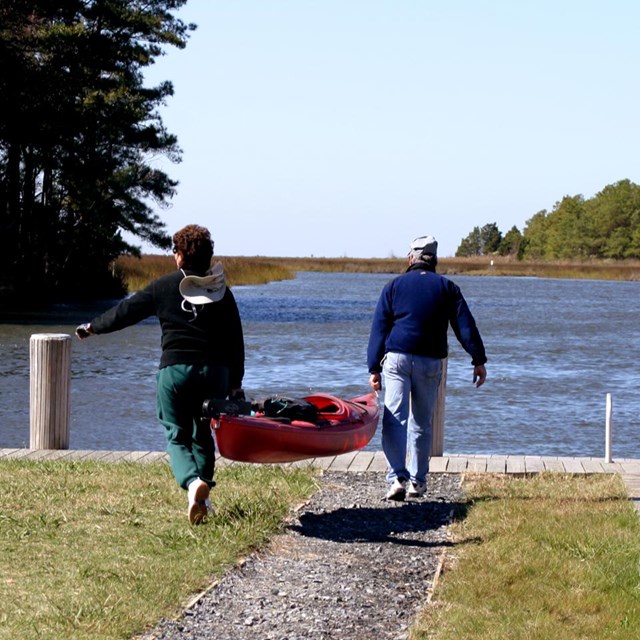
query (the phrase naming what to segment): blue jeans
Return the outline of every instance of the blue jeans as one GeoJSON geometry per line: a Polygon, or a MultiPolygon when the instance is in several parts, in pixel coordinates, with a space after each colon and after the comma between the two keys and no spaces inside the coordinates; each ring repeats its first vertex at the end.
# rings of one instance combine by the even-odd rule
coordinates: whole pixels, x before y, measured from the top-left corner
{"type": "Polygon", "coordinates": [[[405,481],[425,482],[428,473],[432,436],[432,424],[438,389],[442,374],[442,360],[429,357],[390,352],[384,357],[383,370],[385,391],[383,420],[382,425],[382,447],[389,466],[387,481],[392,483],[395,478],[405,481]]]}

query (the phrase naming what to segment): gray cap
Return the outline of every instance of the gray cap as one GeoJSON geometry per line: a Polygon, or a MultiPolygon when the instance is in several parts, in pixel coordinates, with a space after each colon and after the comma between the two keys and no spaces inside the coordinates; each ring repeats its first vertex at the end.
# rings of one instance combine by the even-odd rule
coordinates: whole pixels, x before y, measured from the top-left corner
{"type": "Polygon", "coordinates": [[[428,235],[426,236],[421,236],[413,240],[410,245],[410,253],[425,254],[437,255],[437,248],[438,244],[436,240],[433,236],[428,235]]]}

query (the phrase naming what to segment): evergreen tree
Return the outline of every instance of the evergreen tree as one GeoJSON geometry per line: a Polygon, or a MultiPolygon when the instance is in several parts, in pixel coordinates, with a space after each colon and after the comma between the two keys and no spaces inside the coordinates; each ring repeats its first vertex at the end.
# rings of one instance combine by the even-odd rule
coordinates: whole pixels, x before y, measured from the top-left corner
{"type": "Polygon", "coordinates": [[[481,255],[490,255],[497,252],[502,240],[502,235],[496,223],[490,223],[483,226],[480,231],[481,255]]]}
{"type": "Polygon", "coordinates": [[[546,210],[541,210],[526,222],[523,234],[523,240],[525,248],[524,257],[534,259],[543,259],[547,258],[547,233],[549,225],[548,215],[546,210]]]}
{"type": "Polygon", "coordinates": [[[498,253],[502,256],[511,256],[521,259],[524,247],[522,234],[516,226],[514,225],[504,236],[498,248],[498,253]]]}
{"type": "Polygon", "coordinates": [[[456,257],[468,257],[481,255],[482,247],[482,242],[480,228],[476,226],[473,229],[471,233],[462,240],[455,254],[456,257]]]}
{"type": "Polygon", "coordinates": [[[455,256],[475,256],[491,254],[497,251],[500,255],[515,255],[520,259],[543,260],[569,260],[594,258],[615,259],[640,258],[640,186],[626,179],[606,187],[592,198],[586,201],[582,195],[566,196],[556,203],[552,211],[542,210],[538,212],[527,221],[522,235],[515,225],[503,238],[495,222],[476,228],[462,241],[455,256]]]}
{"type": "Polygon", "coordinates": [[[589,211],[593,228],[594,242],[599,257],[619,259],[624,258],[640,258],[640,187],[628,180],[622,180],[612,185],[608,185],[589,201],[589,211]]]}
{"type": "Polygon", "coordinates": [[[465,257],[487,255],[497,252],[499,246],[502,240],[502,235],[498,228],[496,223],[485,224],[482,228],[476,226],[469,235],[462,240],[456,252],[456,257],[465,257]]]}
{"type": "Polygon", "coordinates": [[[589,224],[586,214],[583,197],[579,195],[574,197],[566,196],[556,205],[548,218],[548,225],[546,239],[546,249],[545,253],[548,257],[556,259],[567,259],[585,258],[590,255],[591,235],[589,229],[589,224]]]}
{"type": "Polygon", "coordinates": [[[174,90],[169,81],[152,88],[144,87],[142,70],[163,53],[163,46],[184,47],[192,25],[186,25],[171,14],[187,0],[67,0],[31,2],[11,0],[0,7],[0,230],[11,249],[3,258],[4,287],[19,297],[16,282],[34,285],[54,298],[112,295],[109,263],[122,252],[138,253],[138,249],[125,243],[120,232],[126,231],[163,249],[171,242],[151,205],[165,205],[177,186],[165,173],[151,167],[148,159],[160,153],[177,162],[181,157],[176,138],[166,131],[156,110],[174,90]]]}

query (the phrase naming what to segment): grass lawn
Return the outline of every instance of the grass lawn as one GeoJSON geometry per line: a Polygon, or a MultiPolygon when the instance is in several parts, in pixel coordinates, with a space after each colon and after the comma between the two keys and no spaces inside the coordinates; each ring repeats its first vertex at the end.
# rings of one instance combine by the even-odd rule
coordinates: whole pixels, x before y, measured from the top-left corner
{"type": "Polygon", "coordinates": [[[412,640],[490,640],[629,640],[640,636],[640,520],[627,496],[623,481],[616,475],[573,476],[542,474],[527,478],[500,476],[475,476],[467,479],[464,486],[469,502],[464,516],[453,526],[454,547],[431,604],[424,609],[412,635],[412,640]]]}
{"type": "MultiPolygon", "coordinates": [[[[318,485],[311,469],[231,465],[217,472],[218,485],[211,495],[217,512],[207,525],[192,528],[186,520],[186,494],[176,486],[168,465],[83,462],[40,462],[0,460],[0,639],[129,639],[163,617],[173,617],[197,593],[236,562],[279,531],[291,507],[307,499],[318,485]]],[[[431,603],[425,606],[412,631],[412,640],[490,639],[495,640],[625,640],[640,637],[640,521],[618,475],[578,476],[544,474],[528,477],[477,475],[464,479],[468,502],[452,528],[453,547],[431,603]]]]}
{"type": "Polygon", "coordinates": [[[211,495],[216,513],[208,524],[196,527],[188,525],[186,492],[177,487],[167,464],[114,464],[87,462],[36,462],[0,461],[0,640],[47,639],[128,639],[159,619],[177,614],[186,601],[238,560],[280,530],[290,507],[305,500],[317,486],[311,470],[231,465],[216,472],[218,484],[211,495]]]}

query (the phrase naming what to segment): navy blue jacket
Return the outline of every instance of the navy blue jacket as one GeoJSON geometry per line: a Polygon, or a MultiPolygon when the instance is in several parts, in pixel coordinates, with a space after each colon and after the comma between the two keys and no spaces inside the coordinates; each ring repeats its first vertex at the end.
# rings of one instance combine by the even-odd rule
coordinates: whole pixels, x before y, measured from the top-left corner
{"type": "Polygon", "coordinates": [[[463,348],[472,358],[472,365],[483,365],[487,360],[483,343],[474,319],[458,286],[446,278],[419,264],[414,264],[403,274],[395,278],[384,287],[375,310],[367,352],[368,369],[370,373],[382,372],[381,362],[386,352],[395,352],[419,355],[442,359],[448,356],[447,332],[449,324],[463,348]]]}

